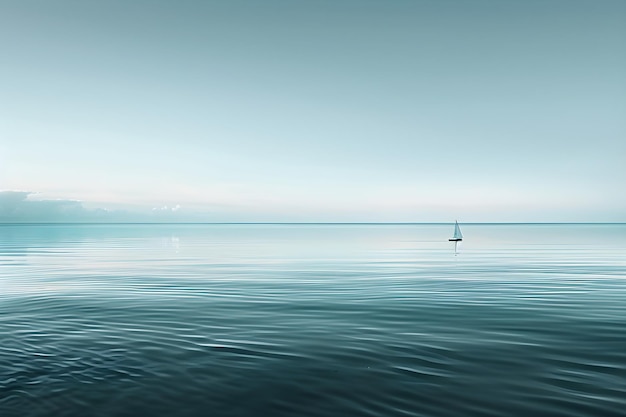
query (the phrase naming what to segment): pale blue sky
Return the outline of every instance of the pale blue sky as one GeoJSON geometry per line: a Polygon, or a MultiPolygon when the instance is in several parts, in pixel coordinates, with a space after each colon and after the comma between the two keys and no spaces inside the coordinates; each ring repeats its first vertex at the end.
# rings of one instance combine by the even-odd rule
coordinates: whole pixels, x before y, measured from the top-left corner
{"type": "Polygon", "coordinates": [[[150,217],[178,206],[171,218],[213,221],[485,221],[626,221],[626,1],[525,1],[376,1],[370,0],[338,1],[159,1],[17,0],[0,2],[0,190],[33,191],[27,200],[80,200],[85,209],[124,209],[150,217]]]}

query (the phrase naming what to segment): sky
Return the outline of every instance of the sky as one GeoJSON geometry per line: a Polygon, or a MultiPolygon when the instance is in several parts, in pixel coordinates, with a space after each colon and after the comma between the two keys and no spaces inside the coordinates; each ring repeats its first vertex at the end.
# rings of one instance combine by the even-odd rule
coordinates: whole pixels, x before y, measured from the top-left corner
{"type": "Polygon", "coordinates": [[[626,2],[619,0],[308,0],[163,1],[159,0],[0,0],[0,222],[30,221],[391,222],[626,222],[626,2]]]}

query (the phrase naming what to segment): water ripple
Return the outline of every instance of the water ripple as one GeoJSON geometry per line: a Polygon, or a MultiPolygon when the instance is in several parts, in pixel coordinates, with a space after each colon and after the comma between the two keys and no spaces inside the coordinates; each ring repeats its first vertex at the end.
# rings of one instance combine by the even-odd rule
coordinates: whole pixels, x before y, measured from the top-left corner
{"type": "Polygon", "coordinates": [[[528,416],[625,416],[626,338],[626,285],[625,234],[598,226],[571,226],[566,244],[550,233],[561,233],[564,226],[545,227],[475,226],[465,233],[472,237],[455,257],[441,237],[449,231],[438,226],[355,227],[273,226],[161,226],[1,226],[0,252],[0,416],[260,416],[528,416]]]}

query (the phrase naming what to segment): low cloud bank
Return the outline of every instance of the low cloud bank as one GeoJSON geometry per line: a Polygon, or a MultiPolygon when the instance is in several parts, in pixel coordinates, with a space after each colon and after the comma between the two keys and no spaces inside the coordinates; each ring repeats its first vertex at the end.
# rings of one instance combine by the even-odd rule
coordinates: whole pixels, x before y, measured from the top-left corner
{"type": "Polygon", "coordinates": [[[87,211],[80,202],[72,200],[32,200],[27,197],[33,193],[26,191],[2,191],[0,194],[0,222],[50,222],[71,221],[77,218],[89,217],[96,214],[87,211]]]}
{"type": "Polygon", "coordinates": [[[173,209],[165,209],[153,210],[147,213],[135,212],[120,210],[109,210],[102,208],[91,209],[85,208],[80,201],[72,200],[39,200],[28,198],[35,193],[27,191],[0,191],[0,223],[52,223],[109,222],[157,222],[178,221],[182,220],[178,217],[180,205],[173,209]]]}

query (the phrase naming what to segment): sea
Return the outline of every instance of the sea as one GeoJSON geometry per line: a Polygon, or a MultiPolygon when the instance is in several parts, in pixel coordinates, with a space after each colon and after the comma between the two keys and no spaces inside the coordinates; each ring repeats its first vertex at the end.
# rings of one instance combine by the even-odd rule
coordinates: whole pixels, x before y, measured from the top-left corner
{"type": "Polygon", "coordinates": [[[148,416],[362,417],[429,416],[626,416],[626,224],[460,224],[465,239],[455,248],[452,224],[88,224],[0,225],[0,417],[148,416]]]}

